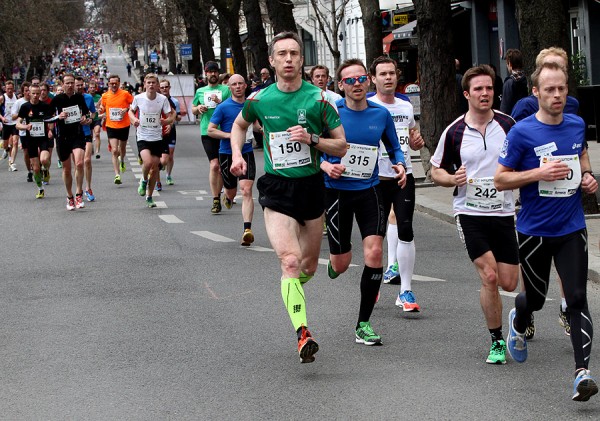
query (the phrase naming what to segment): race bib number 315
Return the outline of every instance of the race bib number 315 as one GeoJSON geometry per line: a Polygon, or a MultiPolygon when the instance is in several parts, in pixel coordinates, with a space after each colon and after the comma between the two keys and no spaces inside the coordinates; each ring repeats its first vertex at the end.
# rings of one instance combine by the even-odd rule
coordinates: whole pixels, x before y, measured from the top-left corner
{"type": "Polygon", "coordinates": [[[363,179],[368,179],[372,176],[377,160],[378,146],[373,146],[354,144],[348,144],[348,151],[341,160],[341,164],[345,165],[345,170],[342,176],[347,177],[363,179]]]}

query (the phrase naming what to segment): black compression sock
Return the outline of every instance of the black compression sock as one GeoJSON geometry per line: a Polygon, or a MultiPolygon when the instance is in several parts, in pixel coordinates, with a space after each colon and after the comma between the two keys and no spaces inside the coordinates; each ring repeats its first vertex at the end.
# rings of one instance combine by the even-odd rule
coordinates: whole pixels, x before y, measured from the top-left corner
{"type": "MultiPolygon", "coordinates": [[[[376,298],[379,291],[380,286],[383,274],[383,267],[376,268],[372,268],[365,265],[361,278],[360,288],[361,292],[361,298],[359,311],[358,322],[363,321],[369,321],[372,312],[374,307],[376,298]]],[[[358,323],[357,324],[358,329],[358,323]]]]}

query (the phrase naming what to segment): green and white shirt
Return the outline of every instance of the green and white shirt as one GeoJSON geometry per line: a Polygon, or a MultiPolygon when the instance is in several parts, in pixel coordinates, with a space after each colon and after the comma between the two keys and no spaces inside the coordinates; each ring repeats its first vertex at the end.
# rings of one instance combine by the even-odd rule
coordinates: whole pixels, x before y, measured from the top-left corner
{"type": "Polygon", "coordinates": [[[221,103],[232,95],[228,86],[219,84],[213,87],[207,86],[197,89],[192,103],[194,106],[205,105],[209,108],[205,113],[202,114],[200,127],[202,136],[207,135],[208,126],[215,109],[218,104],[212,100],[213,95],[216,95],[220,100],[221,103]]]}

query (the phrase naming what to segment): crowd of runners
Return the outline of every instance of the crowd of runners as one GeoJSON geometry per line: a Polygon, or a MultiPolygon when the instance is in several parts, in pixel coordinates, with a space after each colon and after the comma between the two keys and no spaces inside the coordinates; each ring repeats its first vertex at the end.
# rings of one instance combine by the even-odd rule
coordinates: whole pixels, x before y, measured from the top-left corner
{"type": "MultiPolygon", "coordinates": [[[[239,185],[242,197],[242,246],[252,245],[253,187],[257,172],[253,149],[255,136],[264,142],[265,174],[257,180],[258,202],[263,209],[267,234],[281,264],[280,286],[284,303],[297,336],[297,351],[302,363],[314,362],[319,346],[308,328],[305,290],[316,271],[325,226],[329,247],[328,277],[342,276],[352,261],[351,233],[355,222],[360,231],[364,259],[354,336],[357,343],[370,346],[383,344],[382,336],[375,331],[371,319],[382,282],[400,285],[395,304],[404,312],[421,312],[412,284],[416,256],[413,227],[415,187],[410,151],[424,147],[409,98],[397,93],[398,69],[395,60],[381,56],[367,66],[359,59],[345,60],[335,72],[340,95],[328,90],[329,68],[319,65],[310,70],[311,83],[302,79],[302,42],[294,32],[275,35],[269,46],[269,60],[277,80],[269,82],[267,70],[263,85],[250,94],[245,77],[231,74],[223,85],[217,62],[205,63],[206,85],[196,91],[191,111],[199,117],[201,140],[209,162],[209,186],[213,197],[212,214],[233,206],[239,185]],[[384,240],[387,236],[387,264],[383,267],[384,240]]],[[[507,352],[516,362],[524,362],[535,331],[533,312],[542,309],[548,289],[551,261],[555,263],[562,291],[561,322],[572,342],[575,368],[572,400],[586,401],[599,390],[588,369],[593,331],[587,300],[587,235],[580,194],[596,192],[598,186],[589,163],[582,119],[567,111],[567,54],[557,47],[540,51],[532,79],[532,95],[515,104],[520,121],[493,109],[495,72],[487,65],[472,67],[461,78],[461,90],[469,108],[445,129],[431,160],[433,182],[454,189],[454,211],[459,236],[481,280],[480,302],[491,340],[487,364],[505,364],[507,352]],[[498,287],[514,292],[521,273],[522,287],[508,316],[507,337],[503,333],[503,309],[498,287]],[[520,190],[521,209],[515,221],[515,202],[512,190],[520,190]]],[[[134,127],[142,174],[137,190],[149,208],[156,207],[152,192],[163,189],[159,173],[165,169],[165,182],[171,184],[179,105],[170,95],[170,83],[154,74],[144,75],[144,92],[134,96],[122,88],[120,78],[98,64],[101,35],[84,32],[62,58],[66,63],[60,66],[62,91],[51,98],[39,79],[21,84],[20,98],[9,81],[2,96],[3,150],[11,171],[15,171],[20,141],[28,181],[36,182],[36,198],[43,199],[54,147],[60,164],[67,197],[66,209],[72,211],[95,199],[92,189],[92,160],[100,157],[100,133],[105,128],[114,172],[114,184],[121,184],[130,127],[134,127]],[[101,95],[98,80],[104,75],[109,89],[101,95]]]]}

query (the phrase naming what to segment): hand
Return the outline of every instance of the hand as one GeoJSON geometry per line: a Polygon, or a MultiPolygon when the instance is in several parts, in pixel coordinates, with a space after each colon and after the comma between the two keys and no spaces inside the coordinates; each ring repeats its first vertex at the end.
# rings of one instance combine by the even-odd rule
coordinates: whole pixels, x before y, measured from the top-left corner
{"type": "Polygon", "coordinates": [[[582,178],[581,187],[583,192],[587,194],[593,194],[597,191],[598,187],[598,183],[596,179],[591,174],[587,173],[586,172],[582,178]]]}
{"type": "Polygon", "coordinates": [[[416,150],[420,150],[425,144],[424,140],[421,135],[420,131],[416,129],[411,129],[409,135],[409,144],[410,148],[416,151],[416,150]]]}
{"type": "Polygon", "coordinates": [[[64,111],[62,112],[58,115],[58,117],[60,120],[64,120],[66,118],[66,114],[64,111]]]}
{"type": "Polygon", "coordinates": [[[132,121],[132,124],[135,126],[133,127],[138,127],[140,124],[140,120],[136,118],[135,117],[132,121]]]}
{"type": "Polygon", "coordinates": [[[540,179],[544,181],[550,182],[564,179],[568,176],[571,170],[567,164],[560,161],[550,161],[540,166],[540,179]]]}
{"type": "Polygon", "coordinates": [[[397,165],[392,165],[392,167],[397,174],[395,178],[398,180],[398,185],[402,188],[404,188],[406,184],[406,174],[404,166],[401,164],[395,164],[397,165]]]}
{"type": "Polygon", "coordinates": [[[457,187],[459,187],[465,185],[467,180],[466,169],[465,165],[461,165],[461,167],[455,172],[454,177],[454,182],[457,187]]]}
{"type": "Polygon", "coordinates": [[[325,161],[321,164],[321,168],[327,175],[333,179],[339,179],[341,176],[345,171],[346,167],[342,164],[341,163],[333,164],[325,161]]]}
{"type": "Polygon", "coordinates": [[[172,128],[172,127],[170,124],[165,126],[163,124],[164,129],[164,133],[162,134],[166,135],[170,133],[172,128]]]}
{"type": "Polygon", "coordinates": [[[230,168],[230,171],[234,176],[239,177],[245,174],[246,174],[247,169],[247,165],[244,159],[240,156],[234,156],[232,159],[232,164],[230,168]]]}
{"type": "Polygon", "coordinates": [[[200,105],[197,107],[198,115],[202,115],[204,113],[208,110],[208,107],[205,105],[200,105]]]}
{"type": "Polygon", "coordinates": [[[221,101],[216,94],[214,95],[213,95],[211,99],[213,99],[211,100],[217,104],[220,104],[221,102],[221,101]]]}
{"type": "Polygon", "coordinates": [[[287,129],[287,132],[290,133],[289,141],[296,141],[300,143],[307,144],[307,145],[311,143],[311,137],[305,129],[301,125],[297,125],[287,129]]]}

